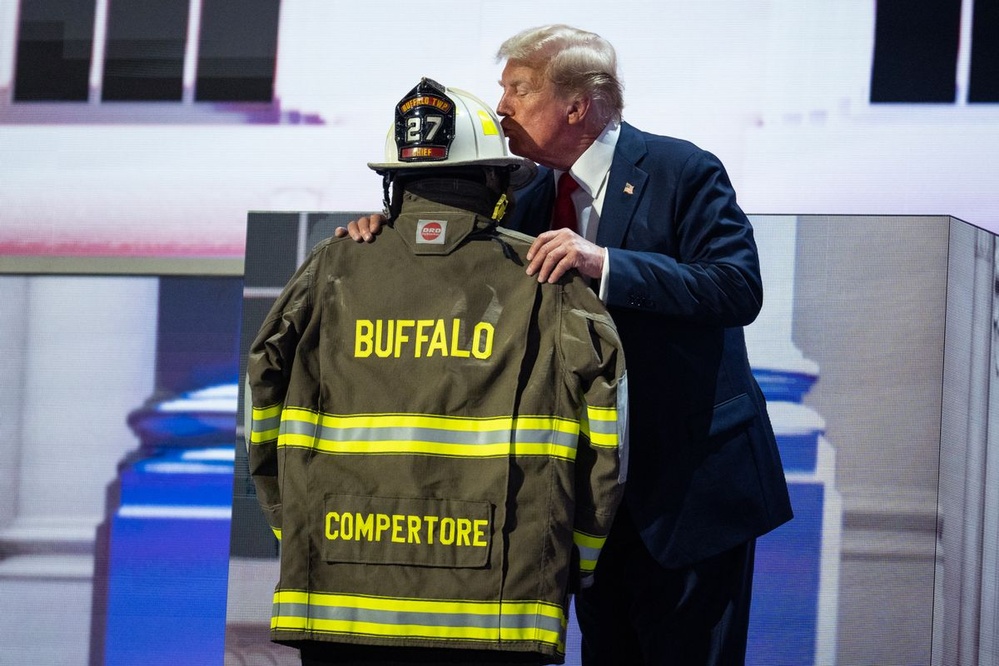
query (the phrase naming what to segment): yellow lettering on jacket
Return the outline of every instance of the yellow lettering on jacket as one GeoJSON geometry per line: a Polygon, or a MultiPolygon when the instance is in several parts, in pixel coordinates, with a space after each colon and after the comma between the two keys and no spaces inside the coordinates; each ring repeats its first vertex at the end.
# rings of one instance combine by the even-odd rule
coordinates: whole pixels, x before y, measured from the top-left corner
{"type": "Polygon", "coordinates": [[[462,330],[464,326],[462,320],[454,318],[449,323],[442,319],[402,319],[374,320],[358,319],[355,323],[355,338],[354,357],[367,359],[373,355],[380,358],[428,358],[438,355],[445,357],[487,359],[492,355],[496,327],[487,322],[478,322],[472,328],[470,336],[463,340],[462,330]]]}
{"type": "Polygon", "coordinates": [[[439,519],[437,516],[424,516],[424,521],[428,524],[427,535],[427,541],[428,545],[432,545],[434,542],[433,538],[434,534],[434,530],[435,526],[439,519]]]}
{"type": "Polygon", "coordinates": [[[436,544],[453,547],[485,547],[489,545],[487,530],[488,520],[458,516],[444,516],[347,512],[330,511],[325,514],[325,537],[329,540],[353,541],[375,543],[385,542],[390,543],[429,545],[436,544]]]}

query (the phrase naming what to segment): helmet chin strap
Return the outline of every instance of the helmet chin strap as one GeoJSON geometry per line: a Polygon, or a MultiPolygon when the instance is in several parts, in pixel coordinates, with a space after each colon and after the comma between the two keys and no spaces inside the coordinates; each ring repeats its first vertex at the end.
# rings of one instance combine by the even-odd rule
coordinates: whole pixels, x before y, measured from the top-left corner
{"type": "Polygon", "coordinates": [[[392,178],[391,172],[387,171],[383,173],[383,215],[389,220],[392,216],[390,201],[390,193],[392,178]]]}

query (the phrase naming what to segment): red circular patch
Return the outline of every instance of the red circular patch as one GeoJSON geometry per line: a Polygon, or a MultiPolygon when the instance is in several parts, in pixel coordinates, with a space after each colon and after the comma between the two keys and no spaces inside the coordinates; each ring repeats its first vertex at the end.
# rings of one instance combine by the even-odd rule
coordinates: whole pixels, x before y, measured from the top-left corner
{"type": "Polygon", "coordinates": [[[442,228],[440,224],[435,222],[425,224],[421,230],[421,234],[424,240],[429,241],[434,241],[442,234],[442,228]]]}

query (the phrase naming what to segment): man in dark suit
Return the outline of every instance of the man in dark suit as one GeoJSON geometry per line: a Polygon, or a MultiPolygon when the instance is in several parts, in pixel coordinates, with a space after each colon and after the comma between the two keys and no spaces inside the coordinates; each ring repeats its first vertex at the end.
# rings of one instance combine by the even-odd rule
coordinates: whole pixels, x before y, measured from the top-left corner
{"type": "Polygon", "coordinates": [[[631,447],[625,503],[598,564],[594,586],[579,593],[576,603],[585,664],[743,664],[751,593],[755,538],[789,520],[792,514],[780,458],[762,394],[750,370],[742,327],[751,323],[761,310],[763,294],[754,235],[720,160],[688,142],[646,133],[620,121],[622,101],[613,48],[599,36],[562,25],[526,30],[503,43],[498,54],[506,63],[500,82],[504,90],[497,108],[512,151],[542,165],[535,179],[518,193],[510,226],[538,237],[529,253],[528,273],[552,282],[572,267],[591,278],[620,330],[629,370],[631,447]],[[563,173],[573,177],[577,229],[547,229],[563,173]]]}
{"type": "MultiPolygon", "coordinates": [[[[516,193],[515,208],[503,224],[538,237],[528,254],[528,272],[540,281],[556,281],[571,267],[588,276],[617,323],[628,363],[630,388],[630,457],[624,502],[597,565],[594,583],[576,596],[576,612],[583,636],[582,655],[585,666],[652,664],[730,665],[744,663],[750,605],[755,539],[791,519],[792,513],[781,462],[761,391],[751,373],[742,327],[751,323],[761,310],[763,294],[754,235],[720,160],[687,141],[645,133],[621,121],[623,102],[613,46],[597,35],[559,24],[525,30],[502,44],[497,56],[506,62],[500,82],[503,90],[497,109],[512,152],[541,164],[534,180],[516,193]],[[554,219],[566,208],[569,220],[554,219]]],[[[370,238],[369,217],[350,231],[354,239],[370,238]]]]}

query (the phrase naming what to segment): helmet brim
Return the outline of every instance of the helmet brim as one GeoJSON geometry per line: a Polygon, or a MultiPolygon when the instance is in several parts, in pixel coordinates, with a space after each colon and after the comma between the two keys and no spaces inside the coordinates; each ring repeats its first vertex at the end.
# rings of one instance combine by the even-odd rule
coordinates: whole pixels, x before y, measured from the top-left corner
{"type": "Polygon", "coordinates": [[[366,165],[379,174],[402,171],[429,170],[437,168],[449,168],[471,166],[505,166],[514,167],[511,173],[511,186],[516,190],[532,181],[537,171],[537,165],[533,162],[524,158],[510,157],[503,158],[466,160],[462,161],[420,162],[409,163],[401,162],[386,162],[378,163],[370,162],[366,165]]]}

